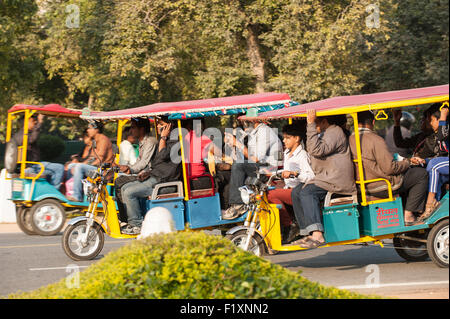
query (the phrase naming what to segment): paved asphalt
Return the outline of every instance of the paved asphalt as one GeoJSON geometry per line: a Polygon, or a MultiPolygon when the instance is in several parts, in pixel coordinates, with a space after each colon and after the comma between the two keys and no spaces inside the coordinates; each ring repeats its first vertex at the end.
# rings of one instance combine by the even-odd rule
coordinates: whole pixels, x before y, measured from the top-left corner
{"type": "MultiPolygon", "coordinates": [[[[384,296],[390,296],[402,298],[449,298],[449,274],[448,269],[439,268],[431,261],[408,263],[398,256],[391,244],[387,243],[384,249],[377,246],[358,246],[354,245],[333,247],[300,252],[282,253],[265,257],[272,262],[294,271],[301,271],[304,277],[328,286],[334,286],[364,293],[374,293],[384,296]]],[[[67,257],[61,247],[61,234],[49,237],[35,236],[29,236],[20,232],[0,233],[0,296],[4,297],[11,293],[19,291],[29,291],[60,280],[70,275],[73,265],[77,265],[81,271],[91,264],[97,261],[110,251],[126,244],[130,240],[118,240],[105,237],[105,246],[101,254],[94,261],[75,262],[67,257]]]]}

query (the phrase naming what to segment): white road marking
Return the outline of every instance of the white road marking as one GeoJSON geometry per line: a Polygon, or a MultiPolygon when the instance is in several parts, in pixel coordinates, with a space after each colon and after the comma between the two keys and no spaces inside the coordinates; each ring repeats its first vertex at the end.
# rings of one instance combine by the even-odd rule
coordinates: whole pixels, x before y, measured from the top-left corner
{"type": "MultiPolygon", "coordinates": [[[[32,271],[49,270],[57,270],[64,269],[64,270],[68,268],[69,267],[71,266],[65,266],[63,267],[55,267],[39,268],[31,268],[28,270],[32,271]]],[[[76,267],[82,268],[86,268],[89,266],[78,266],[76,267]]]]}
{"type": "Polygon", "coordinates": [[[422,282],[417,282],[397,283],[380,284],[376,285],[357,285],[339,286],[336,288],[343,289],[372,289],[388,287],[412,286],[421,285],[436,285],[449,284],[449,283],[448,279],[447,281],[442,281],[422,282]]]}

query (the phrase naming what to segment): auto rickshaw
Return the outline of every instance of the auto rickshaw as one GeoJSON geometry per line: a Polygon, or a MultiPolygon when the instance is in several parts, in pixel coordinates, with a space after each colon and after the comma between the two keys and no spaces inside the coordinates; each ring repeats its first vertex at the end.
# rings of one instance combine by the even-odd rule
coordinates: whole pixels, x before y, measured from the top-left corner
{"type": "MultiPolygon", "coordinates": [[[[449,259],[448,243],[449,239],[449,196],[448,189],[444,192],[437,209],[421,224],[405,227],[402,202],[401,198],[393,195],[391,184],[388,180],[383,179],[365,180],[361,155],[360,136],[356,134],[357,159],[355,160],[360,178],[356,183],[360,192],[352,196],[328,193],[324,201],[322,213],[326,245],[318,248],[323,248],[341,245],[372,243],[378,244],[383,248],[383,240],[392,239],[397,253],[403,258],[409,261],[421,261],[430,257],[438,267],[448,267],[449,259]],[[366,185],[378,181],[385,181],[389,196],[385,198],[378,198],[371,195],[366,191],[366,185]]],[[[440,86],[363,95],[336,97],[304,104],[290,108],[262,113],[258,118],[268,120],[293,118],[294,120],[306,117],[307,110],[315,109],[318,116],[349,114],[353,120],[353,130],[358,131],[358,112],[370,110],[377,112],[376,119],[386,119],[387,113],[383,110],[411,106],[422,106],[427,104],[441,102],[443,107],[448,106],[449,94],[449,84],[440,86]]],[[[254,180],[241,190],[243,198],[249,206],[256,208],[248,212],[248,218],[254,221],[252,224],[236,226],[228,231],[226,236],[239,247],[259,255],[264,254],[269,249],[277,251],[296,251],[305,249],[298,245],[282,244],[279,213],[277,205],[269,203],[264,193],[269,184],[254,180]]],[[[275,173],[270,179],[276,178],[275,173]]]]}
{"type": "MultiPolygon", "coordinates": [[[[103,121],[119,121],[118,145],[121,140],[120,131],[126,121],[132,118],[154,118],[160,116],[167,116],[169,120],[176,120],[178,125],[178,133],[176,137],[180,143],[182,174],[183,180],[158,184],[154,187],[152,195],[146,199],[146,207],[147,211],[155,207],[164,207],[170,211],[177,231],[188,229],[217,229],[225,231],[234,225],[246,222],[247,214],[241,216],[231,220],[222,219],[222,212],[219,193],[212,173],[199,177],[209,182],[208,188],[199,188],[188,178],[183,143],[182,120],[203,118],[210,116],[237,115],[243,114],[249,109],[255,109],[261,112],[291,107],[299,103],[290,100],[289,94],[279,93],[263,93],[247,95],[189,101],[159,103],[140,107],[107,112],[99,112],[95,114],[83,114],[81,118],[90,121],[96,120],[103,121]]],[[[118,173],[110,165],[102,165],[95,174],[87,178],[86,191],[90,200],[90,205],[85,217],[81,216],[70,220],[63,236],[63,248],[66,254],[74,260],[87,260],[95,258],[103,248],[104,233],[114,238],[136,238],[136,235],[122,234],[120,226],[120,221],[114,199],[105,187],[108,183],[106,176],[118,173]],[[99,216],[97,205],[103,204],[103,214],[99,216]]],[[[209,162],[207,167],[213,166],[209,162]]]]}
{"type": "Polygon", "coordinates": [[[47,236],[56,234],[65,226],[66,214],[73,211],[82,211],[86,210],[89,204],[88,202],[72,202],[67,199],[65,195],[48,182],[44,174],[44,165],[40,162],[30,162],[27,158],[28,132],[29,134],[28,120],[35,114],[41,114],[52,117],[71,119],[79,118],[82,113],[81,110],[65,108],[57,104],[39,105],[33,105],[17,104],[8,110],[5,158],[5,167],[10,176],[7,178],[12,180],[12,195],[11,200],[16,204],[16,210],[17,224],[23,232],[29,235],[37,234],[47,236]],[[12,138],[13,134],[14,120],[22,119],[24,132],[21,146],[16,145],[12,138]],[[36,174],[25,172],[28,165],[40,165],[40,171],[36,174]]]}

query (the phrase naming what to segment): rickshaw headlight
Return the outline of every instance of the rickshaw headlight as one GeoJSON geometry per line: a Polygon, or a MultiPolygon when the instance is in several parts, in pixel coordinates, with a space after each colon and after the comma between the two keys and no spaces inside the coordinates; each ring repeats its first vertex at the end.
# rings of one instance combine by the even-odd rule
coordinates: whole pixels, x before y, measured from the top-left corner
{"type": "Polygon", "coordinates": [[[253,191],[246,186],[243,186],[239,188],[242,201],[245,203],[243,204],[249,204],[252,196],[254,193],[253,191]]]}
{"type": "Polygon", "coordinates": [[[87,195],[92,192],[93,188],[94,188],[94,184],[93,184],[86,179],[84,179],[83,181],[82,179],[83,187],[83,191],[85,195],[87,195]]]}

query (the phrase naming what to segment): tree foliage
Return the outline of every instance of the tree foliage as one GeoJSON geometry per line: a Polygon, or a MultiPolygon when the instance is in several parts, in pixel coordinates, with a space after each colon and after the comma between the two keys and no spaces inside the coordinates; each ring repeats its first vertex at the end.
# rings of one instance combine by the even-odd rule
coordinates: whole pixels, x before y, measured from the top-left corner
{"type": "Polygon", "coordinates": [[[35,0],[3,0],[0,7],[0,102],[4,111],[15,103],[60,103],[66,106],[107,110],[139,106],[161,101],[172,101],[216,97],[267,91],[280,91],[289,93],[293,99],[303,102],[334,96],[410,88],[448,83],[448,1],[440,0],[421,1],[417,0],[211,0],[35,0]]]}

